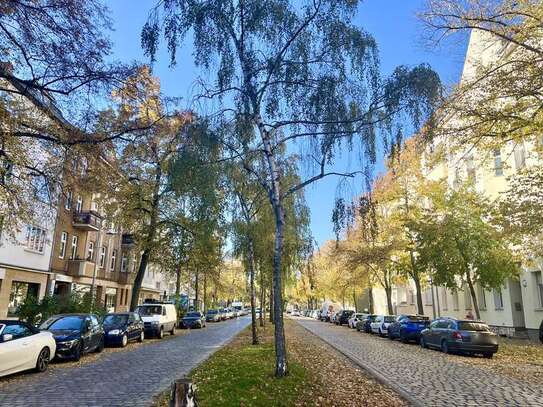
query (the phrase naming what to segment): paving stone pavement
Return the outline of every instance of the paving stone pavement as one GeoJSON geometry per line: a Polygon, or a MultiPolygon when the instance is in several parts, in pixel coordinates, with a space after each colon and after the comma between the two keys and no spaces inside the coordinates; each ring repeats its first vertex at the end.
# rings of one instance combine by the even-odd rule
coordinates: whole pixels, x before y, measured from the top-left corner
{"type": "Polygon", "coordinates": [[[131,350],[108,353],[94,362],[72,367],[60,367],[43,374],[29,374],[20,381],[3,383],[0,378],[0,406],[19,407],[46,406],[50,407],[117,406],[148,406],[152,401],[154,396],[168,388],[174,380],[186,374],[231,339],[244,328],[250,324],[250,318],[244,317],[237,319],[209,325],[204,329],[191,331],[185,334],[148,344],[131,350]]]}
{"type": "Polygon", "coordinates": [[[454,362],[438,351],[423,349],[414,344],[404,344],[384,338],[362,333],[347,328],[309,319],[297,318],[297,322],[363,367],[377,375],[393,389],[406,396],[416,405],[430,406],[543,406],[543,386],[505,377],[485,369],[454,362]]]}

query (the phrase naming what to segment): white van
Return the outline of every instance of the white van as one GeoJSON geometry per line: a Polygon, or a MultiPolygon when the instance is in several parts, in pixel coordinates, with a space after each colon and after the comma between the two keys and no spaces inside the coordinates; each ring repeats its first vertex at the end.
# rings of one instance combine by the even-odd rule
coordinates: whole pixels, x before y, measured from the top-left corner
{"type": "Polygon", "coordinates": [[[172,335],[174,335],[177,322],[177,312],[174,304],[168,303],[160,303],[145,303],[138,306],[135,311],[140,315],[144,323],[145,335],[155,336],[161,339],[163,338],[164,332],[168,332],[172,335]]]}

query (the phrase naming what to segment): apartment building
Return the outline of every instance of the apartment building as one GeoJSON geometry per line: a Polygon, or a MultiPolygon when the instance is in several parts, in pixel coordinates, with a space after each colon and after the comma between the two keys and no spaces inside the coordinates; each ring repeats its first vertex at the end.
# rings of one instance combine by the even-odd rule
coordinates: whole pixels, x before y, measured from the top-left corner
{"type": "MultiPolygon", "coordinates": [[[[508,184],[518,171],[537,163],[542,159],[535,143],[542,143],[543,139],[535,139],[532,143],[508,143],[489,153],[472,147],[463,151],[449,151],[447,140],[437,140],[428,148],[427,155],[431,155],[438,147],[444,149],[443,159],[431,166],[426,166],[425,176],[431,179],[446,179],[451,189],[470,178],[479,192],[485,194],[491,200],[507,189],[508,184]]],[[[522,272],[518,278],[509,278],[500,289],[487,290],[476,285],[476,294],[481,316],[498,333],[509,336],[527,336],[536,339],[543,316],[543,259],[535,259],[528,264],[522,264],[522,272]]],[[[423,295],[424,313],[430,316],[450,316],[462,318],[474,313],[472,301],[468,291],[460,284],[458,291],[434,286],[428,281],[423,295]]],[[[507,54],[500,42],[494,41],[486,34],[476,31],[472,31],[461,81],[475,78],[478,65],[494,58],[502,57],[507,54]]],[[[394,287],[392,295],[395,314],[416,313],[415,286],[410,282],[402,286],[394,287]]],[[[376,301],[379,305],[384,301],[376,301]]]]}

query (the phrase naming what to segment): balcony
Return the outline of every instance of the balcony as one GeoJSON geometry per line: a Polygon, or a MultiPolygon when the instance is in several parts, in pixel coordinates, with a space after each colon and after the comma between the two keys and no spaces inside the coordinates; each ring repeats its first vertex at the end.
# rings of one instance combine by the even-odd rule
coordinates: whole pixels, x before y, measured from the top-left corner
{"type": "Polygon", "coordinates": [[[134,279],[135,275],[134,273],[120,272],[118,276],[118,283],[121,284],[132,284],[134,279]]]}
{"type": "Polygon", "coordinates": [[[122,243],[121,241],[122,246],[131,247],[133,247],[135,244],[135,239],[133,234],[122,234],[122,243]]]}
{"type": "Polygon", "coordinates": [[[77,259],[72,260],[68,260],[67,265],[67,274],[76,277],[88,277],[92,278],[94,272],[94,268],[95,264],[92,262],[85,260],[77,259]]]}
{"type": "Polygon", "coordinates": [[[97,231],[100,229],[102,220],[101,216],[97,212],[91,211],[86,211],[84,212],[75,212],[73,215],[73,220],[72,225],[76,228],[87,231],[97,231]]]}

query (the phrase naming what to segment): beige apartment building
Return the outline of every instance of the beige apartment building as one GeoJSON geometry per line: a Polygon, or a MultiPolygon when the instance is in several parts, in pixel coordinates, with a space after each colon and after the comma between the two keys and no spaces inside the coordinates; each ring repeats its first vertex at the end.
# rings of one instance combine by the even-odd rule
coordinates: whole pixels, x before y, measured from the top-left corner
{"type": "MultiPolygon", "coordinates": [[[[543,159],[533,143],[543,143],[540,136],[531,143],[506,144],[490,153],[469,148],[464,151],[449,150],[447,140],[435,140],[426,153],[430,154],[438,148],[445,149],[444,159],[430,168],[426,167],[426,176],[430,179],[446,179],[450,189],[469,178],[473,180],[477,190],[492,200],[497,198],[499,194],[507,189],[509,180],[519,171],[539,162],[543,159]]],[[[519,277],[508,279],[500,289],[488,290],[476,286],[477,298],[482,319],[492,326],[494,330],[503,335],[537,338],[539,327],[543,319],[543,259],[535,259],[528,264],[522,264],[522,271],[519,277]]],[[[423,297],[425,315],[434,316],[449,316],[464,318],[469,313],[474,313],[471,298],[467,290],[461,289],[454,291],[434,286],[428,280],[423,297]]],[[[486,61],[506,56],[507,52],[500,43],[477,31],[473,31],[470,38],[462,77],[462,81],[474,78],[477,65],[486,61]]],[[[392,294],[395,314],[416,313],[415,289],[414,284],[410,283],[403,286],[395,287],[392,294]]],[[[386,301],[381,300],[385,293],[377,289],[375,293],[376,312],[386,313],[386,301]]]]}

